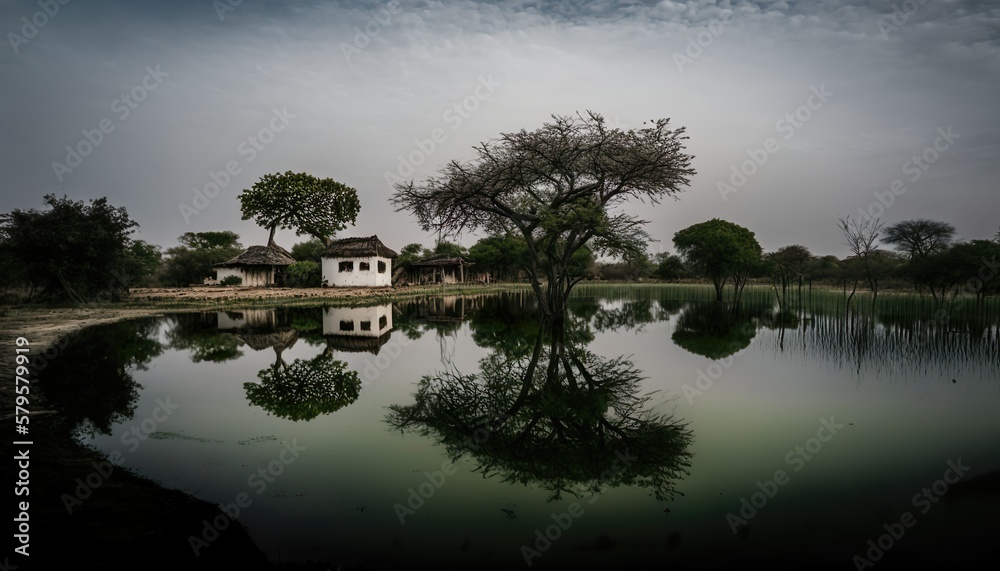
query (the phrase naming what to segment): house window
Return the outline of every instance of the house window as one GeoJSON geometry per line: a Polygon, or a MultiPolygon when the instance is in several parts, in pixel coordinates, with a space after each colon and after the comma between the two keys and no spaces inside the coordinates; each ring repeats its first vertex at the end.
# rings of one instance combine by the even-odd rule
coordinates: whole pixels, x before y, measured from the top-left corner
{"type": "Polygon", "coordinates": [[[378,273],[385,273],[386,271],[386,263],[383,261],[378,261],[377,263],[378,273]]]}
{"type": "Polygon", "coordinates": [[[354,321],[340,321],[340,331],[354,331],[354,321]]]}
{"type": "Polygon", "coordinates": [[[370,270],[370,266],[369,262],[359,262],[359,271],[368,271],[370,270]]]}
{"type": "Polygon", "coordinates": [[[363,331],[371,331],[371,321],[361,321],[360,324],[360,330],[363,331]]]}
{"type": "Polygon", "coordinates": [[[353,261],[343,261],[339,263],[339,272],[353,272],[353,261]]]}
{"type": "Polygon", "coordinates": [[[383,315],[379,319],[379,330],[384,329],[387,325],[387,317],[383,315]]]}

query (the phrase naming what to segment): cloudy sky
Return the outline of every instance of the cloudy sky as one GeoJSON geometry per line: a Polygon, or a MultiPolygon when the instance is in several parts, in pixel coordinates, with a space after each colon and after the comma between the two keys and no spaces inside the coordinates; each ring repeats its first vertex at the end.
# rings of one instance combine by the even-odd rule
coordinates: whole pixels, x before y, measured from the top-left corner
{"type": "MultiPolygon", "coordinates": [[[[163,2],[36,0],[0,4],[0,74],[3,78],[0,211],[40,207],[47,192],[82,200],[106,196],[140,224],[139,238],[169,248],[183,232],[230,229],[239,233],[244,245],[266,242],[267,232],[241,219],[237,195],[267,173],[293,171],[331,178],[358,189],[362,206],[357,223],[340,236],[378,234],[389,247],[433,242],[406,212],[393,212],[388,174],[421,180],[451,160],[472,159],[472,146],[507,132],[537,129],[554,115],[593,110],[626,130],[661,116],[686,129],[696,175],[678,199],[634,209],[649,221],[653,252],[671,250],[675,231],[717,216],[754,230],[765,251],[800,242],[817,254],[846,255],[836,218],[869,211],[891,222],[924,217],[951,222],[962,239],[991,237],[1000,226],[1000,6],[995,2],[928,0],[701,2],[516,1],[502,2],[195,0],[163,2]],[[432,146],[426,142],[438,128],[444,132],[432,146]],[[215,197],[196,201],[196,189],[215,197]]],[[[282,230],[277,241],[287,247],[304,239],[282,230]]]]}

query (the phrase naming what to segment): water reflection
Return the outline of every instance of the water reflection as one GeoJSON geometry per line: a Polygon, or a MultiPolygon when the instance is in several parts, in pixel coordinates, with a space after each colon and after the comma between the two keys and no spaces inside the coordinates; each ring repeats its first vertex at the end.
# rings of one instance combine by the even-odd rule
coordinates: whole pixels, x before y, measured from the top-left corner
{"type": "Polygon", "coordinates": [[[70,338],[55,358],[48,360],[40,376],[41,386],[51,406],[60,412],[59,418],[69,430],[76,429],[79,433],[92,437],[97,434],[109,435],[114,426],[133,417],[141,386],[132,378],[135,370],[145,370],[150,361],[162,353],[165,347],[155,338],[156,322],[148,320],[133,322],[122,322],[88,329],[70,338]]]}
{"type": "MultiPolygon", "coordinates": [[[[393,405],[386,421],[396,429],[432,437],[444,445],[454,462],[466,455],[476,461],[478,470],[485,476],[498,476],[501,482],[536,483],[550,492],[549,501],[560,499],[563,494],[599,493],[603,486],[635,485],[648,488],[658,500],[673,498],[676,480],[688,473],[692,435],[683,424],[653,411],[648,402],[651,396],[638,393],[643,374],[624,358],[604,359],[585,349],[580,335],[557,324],[537,320],[533,337],[522,337],[522,343],[496,342],[494,351],[480,362],[479,373],[463,374],[454,369],[422,377],[411,405],[393,405]],[[533,348],[526,354],[525,341],[533,348]]],[[[529,332],[521,320],[507,323],[507,331],[529,332]]]]}
{"type": "Polygon", "coordinates": [[[562,331],[541,320],[532,294],[487,295],[419,300],[352,309],[305,307],[183,314],[100,327],[80,333],[39,376],[42,389],[67,422],[94,436],[89,443],[107,453],[122,448],[121,436],[165,397],[182,407],[124,459],[130,469],[218,504],[232,501],[251,468],[273,460],[280,439],[300,439],[310,459],[287,472],[240,517],[271,557],[324,558],[351,565],[394,568],[459,549],[458,532],[474,545],[459,554],[467,567],[509,555],[510,568],[521,563],[519,547],[558,508],[542,502],[622,486],[573,525],[572,538],[544,555],[557,566],[570,557],[645,560],[661,556],[666,537],[683,532],[684,542],[666,554],[683,552],[689,561],[734,545],[756,546],[761,552],[778,553],[789,543],[817,548],[839,541],[854,549],[859,539],[908,507],[908,494],[940,477],[942,462],[959,454],[984,471],[997,465],[996,381],[1000,376],[997,302],[951,307],[945,320],[916,300],[882,299],[845,310],[837,294],[788,299],[780,312],[770,295],[748,290],[739,311],[678,288],[587,288],[571,299],[562,331]],[[813,435],[816,418],[833,416],[848,427],[755,518],[748,542],[734,537],[723,516],[780,464],[790,445],[813,435]],[[711,360],[742,346],[750,349],[692,406],[677,400],[680,420],[661,415],[647,391],[679,392],[711,360]],[[487,480],[461,466],[419,514],[400,527],[392,506],[446,458],[463,457],[487,480]],[[626,546],[618,551],[573,551],[605,534],[626,546]],[[683,492],[666,515],[646,492],[663,500],[683,492]],[[438,340],[455,352],[452,362],[435,354],[438,340]],[[629,351],[635,359],[614,358],[629,351]]]}

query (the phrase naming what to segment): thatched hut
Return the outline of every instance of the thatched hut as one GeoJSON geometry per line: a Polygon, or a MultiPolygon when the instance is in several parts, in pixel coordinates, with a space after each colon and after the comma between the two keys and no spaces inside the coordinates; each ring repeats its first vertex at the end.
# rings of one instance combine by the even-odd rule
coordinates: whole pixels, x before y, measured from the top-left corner
{"type": "Polygon", "coordinates": [[[346,238],[334,241],[322,256],[322,275],[325,286],[343,287],[348,286],[391,286],[392,262],[399,255],[385,245],[374,235],[369,237],[346,238]]]}
{"type": "Polygon", "coordinates": [[[488,281],[488,277],[470,273],[469,268],[476,264],[465,258],[457,257],[453,258],[442,258],[413,263],[407,267],[406,276],[406,281],[410,283],[423,284],[434,284],[441,283],[450,284],[477,281],[488,281]]]}
{"type": "Polygon", "coordinates": [[[290,253],[275,244],[265,246],[252,246],[231,260],[213,265],[216,271],[216,280],[220,282],[230,276],[236,276],[242,279],[242,286],[260,286],[283,285],[285,269],[296,262],[290,253]]]}

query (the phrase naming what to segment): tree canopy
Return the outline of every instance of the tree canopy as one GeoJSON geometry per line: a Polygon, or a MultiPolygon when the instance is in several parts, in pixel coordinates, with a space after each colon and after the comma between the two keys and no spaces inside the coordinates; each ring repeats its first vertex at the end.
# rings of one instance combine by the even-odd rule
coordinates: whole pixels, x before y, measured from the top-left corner
{"type": "Polygon", "coordinates": [[[909,259],[924,258],[932,254],[947,250],[956,229],[950,224],[943,222],[924,219],[903,221],[892,225],[885,228],[883,242],[893,245],[900,251],[906,254],[909,259]]]}
{"type": "Polygon", "coordinates": [[[130,280],[124,272],[131,261],[130,254],[134,241],[129,237],[139,225],[129,217],[125,207],[114,207],[103,197],[86,203],[50,194],[43,198],[48,210],[16,210],[0,214],[0,251],[6,267],[15,269],[4,279],[16,282],[6,284],[25,289],[29,298],[59,300],[89,301],[95,299],[114,300],[128,290],[130,280]]]}
{"type": "Polygon", "coordinates": [[[414,213],[423,229],[451,237],[469,229],[495,235],[518,234],[525,239],[528,258],[527,273],[545,315],[561,318],[566,296],[582,276],[573,276],[569,269],[571,257],[586,244],[601,253],[615,254],[644,249],[648,236],[643,228],[646,222],[618,208],[633,199],[658,203],[663,197],[676,197],[695,172],[690,166],[691,156],[684,153],[684,128],[668,129],[669,119],[657,119],[646,128],[625,130],[608,127],[600,114],[589,112],[572,116],[553,116],[553,121],[536,130],[501,134],[499,138],[476,146],[476,160],[466,163],[452,160],[436,175],[421,183],[398,181],[391,201],[397,209],[414,213]]]}
{"type": "Polygon", "coordinates": [[[166,258],[162,266],[160,280],[164,285],[184,286],[199,282],[213,274],[212,264],[226,261],[240,254],[242,250],[238,235],[230,231],[215,232],[186,233],[177,238],[181,246],[170,248],[166,251],[166,258]]]}
{"type": "Polygon", "coordinates": [[[241,202],[242,220],[253,219],[257,224],[270,230],[268,245],[274,244],[274,233],[279,228],[294,229],[297,235],[309,235],[321,241],[326,247],[330,246],[333,236],[349,224],[353,225],[360,209],[360,202],[356,190],[329,178],[320,179],[306,173],[295,173],[288,171],[282,174],[277,173],[265,175],[249,189],[245,189],[238,197],[241,202]]]}
{"type": "Polygon", "coordinates": [[[715,288],[717,301],[723,301],[723,289],[728,280],[732,280],[735,288],[735,298],[738,300],[748,277],[760,266],[762,250],[753,232],[739,225],[718,218],[693,225],[675,233],[673,242],[677,250],[691,267],[712,281],[715,288]]]}

